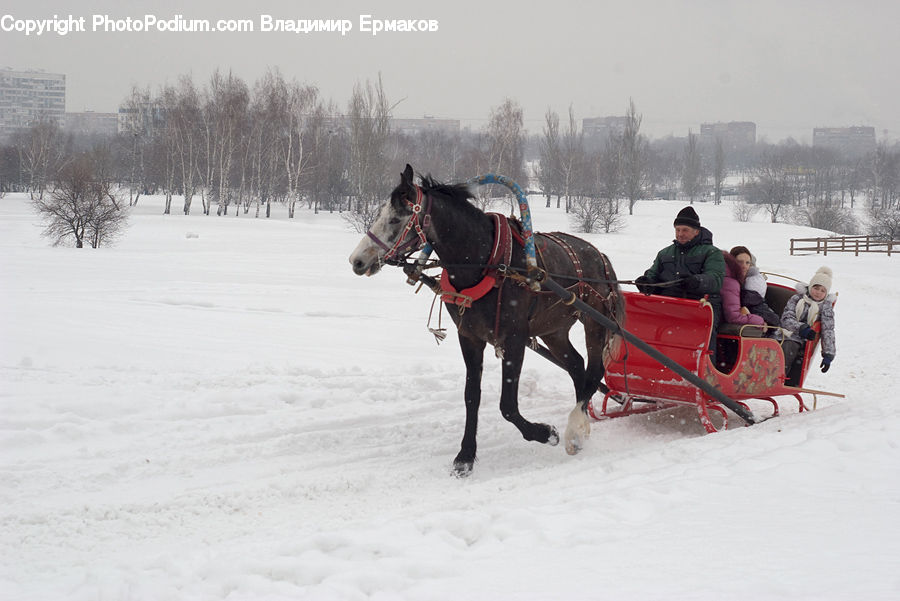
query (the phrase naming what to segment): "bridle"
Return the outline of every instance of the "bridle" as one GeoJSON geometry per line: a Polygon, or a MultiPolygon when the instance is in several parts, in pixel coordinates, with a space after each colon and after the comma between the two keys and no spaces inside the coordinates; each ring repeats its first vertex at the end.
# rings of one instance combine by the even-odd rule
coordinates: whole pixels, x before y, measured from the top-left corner
{"type": "Polygon", "coordinates": [[[427,239],[423,228],[430,226],[431,196],[423,193],[421,187],[415,185],[416,197],[415,203],[406,198],[406,202],[412,211],[412,214],[394,245],[390,247],[380,239],[370,230],[366,231],[367,236],[372,239],[375,243],[387,251],[379,261],[390,264],[397,263],[401,254],[414,252],[427,244],[427,239]],[[405,242],[411,230],[414,230],[417,236],[412,238],[405,242]],[[427,200],[423,211],[423,204],[427,200]]]}

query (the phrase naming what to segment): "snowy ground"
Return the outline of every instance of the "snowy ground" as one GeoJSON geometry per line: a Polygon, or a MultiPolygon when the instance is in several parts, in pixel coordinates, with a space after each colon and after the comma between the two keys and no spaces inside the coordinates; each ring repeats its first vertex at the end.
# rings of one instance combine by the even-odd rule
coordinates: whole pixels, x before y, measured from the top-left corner
{"type": "MultiPolygon", "coordinates": [[[[689,410],[597,424],[585,451],[571,458],[559,447],[526,443],[497,411],[499,364],[487,359],[476,471],[465,481],[448,475],[463,429],[463,366],[453,335],[439,347],[425,329],[431,298],[408,287],[395,268],[369,279],[353,276],[346,259],[359,238],[335,215],[301,213],[296,220],[163,215],[157,198],[142,199],[120,244],[99,250],[49,247],[24,199],[10,194],[0,206],[0,600],[346,599],[411,600],[583,599],[897,599],[900,595],[900,424],[896,375],[900,256],[788,256],[788,238],[816,234],[791,225],[733,222],[729,205],[696,207],[721,247],[747,243],[765,270],[808,279],[822,263],[835,271],[838,355],[829,374],[812,373],[807,386],[846,393],[846,399],[820,399],[817,412],[799,415],[790,403],[783,418],[707,436],[689,410]]],[[[620,234],[587,236],[609,255],[621,278],[634,278],[672,237],[672,218],[683,202],[645,201],[620,234]]],[[[558,368],[531,354],[524,367],[521,401],[524,415],[563,427],[573,399],[569,380],[558,368]]],[[[564,216],[534,199],[537,230],[567,229],[564,216]]]]}

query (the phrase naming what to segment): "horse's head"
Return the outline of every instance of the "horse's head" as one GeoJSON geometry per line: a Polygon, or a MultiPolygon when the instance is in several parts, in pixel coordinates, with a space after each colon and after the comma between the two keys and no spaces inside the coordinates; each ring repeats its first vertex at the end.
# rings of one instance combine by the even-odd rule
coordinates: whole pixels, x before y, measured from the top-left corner
{"type": "Polygon", "coordinates": [[[385,262],[398,259],[424,245],[425,241],[420,215],[427,215],[427,207],[423,207],[424,198],[421,189],[413,183],[414,176],[412,167],[408,163],[402,175],[400,183],[392,192],[389,199],[382,204],[372,225],[348,259],[357,275],[371,276],[378,272],[385,262]]]}

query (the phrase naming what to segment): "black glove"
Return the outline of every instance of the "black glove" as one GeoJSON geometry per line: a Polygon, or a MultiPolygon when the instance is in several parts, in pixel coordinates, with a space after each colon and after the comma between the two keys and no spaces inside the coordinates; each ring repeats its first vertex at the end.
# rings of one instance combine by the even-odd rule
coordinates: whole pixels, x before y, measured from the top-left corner
{"type": "Polygon", "coordinates": [[[809,325],[804,324],[800,328],[798,333],[800,337],[806,340],[812,340],[816,337],[816,333],[809,325]]]}
{"type": "Polygon", "coordinates": [[[820,366],[823,373],[828,371],[832,362],[834,358],[834,355],[829,353],[823,353],[822,357],[822,361],[820,366]]]}
{"type": "Polygon", "coordinates": [[[681,282],[681,286],[684,290],[691,291],[699,289],[703,283],[703,279],[701,275],[696,274],[685,277],[681,282]]]}
{"type": "Polygon", "coordinates": [[[650,286],[651,282],[649,278],[645,276],[640,276],[633,281],[640,292],[646,295],[650,295],[654,293],[654,286],[650,286]]]}

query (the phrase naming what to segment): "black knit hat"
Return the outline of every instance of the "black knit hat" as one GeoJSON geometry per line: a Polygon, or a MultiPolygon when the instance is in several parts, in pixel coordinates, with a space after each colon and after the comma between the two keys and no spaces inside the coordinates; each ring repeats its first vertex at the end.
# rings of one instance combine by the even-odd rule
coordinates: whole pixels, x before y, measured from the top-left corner
{"type": "Polygon", "coordinates": [[[701,227],[699,216],[691,206],[687,206],[680,211],[674,221],[674,226],[682,225],[689,226],[696,229],[700,229],[701,227]]]}

